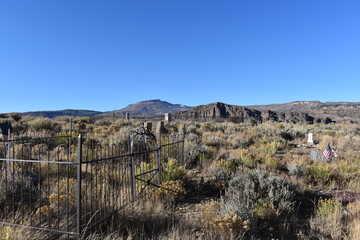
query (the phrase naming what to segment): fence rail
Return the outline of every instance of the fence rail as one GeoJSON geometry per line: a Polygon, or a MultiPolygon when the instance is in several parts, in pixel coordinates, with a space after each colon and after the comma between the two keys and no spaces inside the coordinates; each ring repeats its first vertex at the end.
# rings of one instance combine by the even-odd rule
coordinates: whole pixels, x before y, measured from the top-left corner
{"type": "Polygon", "coordinates": [[[160,137],[157,142],[155,137],[146,133],[130,135],[125,139],[98,139],[79,136],[77,141],[71,136],[43,138],[20,138],[3,141],[0,162],[0,224],[25,227],[78,237],[97,226],[112,216],[114,212],[123,208],[138,198],[149,196],[153,188],[148,186],[157,186],[161,184],[165,163],[171,158],[175,158],[180,165],[183,160],[184,140],[178,136],[160,137]]]}

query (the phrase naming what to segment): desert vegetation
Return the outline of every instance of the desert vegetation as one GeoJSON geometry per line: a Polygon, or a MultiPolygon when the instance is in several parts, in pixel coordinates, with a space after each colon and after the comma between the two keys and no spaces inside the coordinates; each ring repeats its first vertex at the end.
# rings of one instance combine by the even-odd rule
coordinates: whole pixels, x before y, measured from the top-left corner
{"type": "MultiPolygon", "coordinates": [[[[151,193],[147,199],[140,199],[130,206],[116,212],[111,219],[95,230],[83,235],[83,239],[250,239],[336,239],[355,240],[360,238],[360,128],[354,124],[330,124],[278,123],[268,122],[261,124],[233,123],[229,122],[192,122],[170,122],[165,124],[166,134],[179,133],[185,136],[185,147],[184,158],[180,165],[179,159],[170,159],[164,167],[162,188],[150,187],[151,193]],[[323,152],[329,143],[338,155],[330,161],[313,161],[310,156],[311,151],[323,152]],[[314,133],[314,144],[307,144],[307,133],[314,133]]],[[[55,119],[24,117],[2,114],[0,120],[12,122],[14,133],[29,136],[66,136],[71,133],[74,143],[79,133],[96,138],[103,143],[111,143],[111,139],[120,138],[143,126],[142,121],[107,118],[96,120],[89,117],[73,117],[73,132],[69,133],[70,122],[68,117],[59,117],[55,119]]],[[[70,236],[3,225],[0,225],[0,239],[66,239],[70,236]]],[[[48,209],[43,209],[37,214],[51,214],[53,201],[60,198],[53,196],[53,200],[49,199],[48,209]]],[[[5,192],[4,180],[0,177],[0,211],[5,192]]],[[[17,187],[22,181],[20,177],[16,175],[13,180],[14,186],[12,195],[16,195],[17,187]]],[[[36,195],[36,189],[26,187],[30,197],[36,195]]],[[[26,211],[27,218],[36,213],[36,209],[26,211]]],[[[64,191],[72,192],[71,184],[67,184],[64,191]]],[[[151,168],[150,163],[144,162],[142,168],[151,168]]],[[[15,206],[21,213],[22,206],[15,206]]]]}

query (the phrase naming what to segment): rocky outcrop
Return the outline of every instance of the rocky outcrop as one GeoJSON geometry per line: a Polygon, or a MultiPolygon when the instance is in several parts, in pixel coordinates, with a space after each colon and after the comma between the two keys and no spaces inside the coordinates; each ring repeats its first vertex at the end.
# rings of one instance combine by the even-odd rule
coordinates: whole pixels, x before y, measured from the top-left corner
{"type": "Polygon", "coordinates": [[[269,121],[278,122],[288,122],[295,123],[302,122],[311,124],[315,122],[321,122],[326,123],[331,120],[317,118],[311,117],[308,113],[298,112],[286,112],[286,113],[267,110],[263,110],[261,111],[240,106],[230,105],[218,102],[210,104],[198,106],[191,109],[192,110],[178,112],[173,114],[173,118],[180,120],[200,120],[204,121],[217,120],[223,120],[228,119],[233,121],[249,123],[260,123],[269,121]]]}
{"type": "Polygon", "coordinates": [[[255,109],[261,111],[268,110],[272,111],[289,113],[292,112],[299,112],[306,113],[311,116],[315,118],[313,122],[320,123],[340,122],[347,123],[360,123],[360,102],[330,102],[308,101],[295,101],[297,102],[285,103],[281,104],[259,105],[248,106],[248,108],[255,109]]]}

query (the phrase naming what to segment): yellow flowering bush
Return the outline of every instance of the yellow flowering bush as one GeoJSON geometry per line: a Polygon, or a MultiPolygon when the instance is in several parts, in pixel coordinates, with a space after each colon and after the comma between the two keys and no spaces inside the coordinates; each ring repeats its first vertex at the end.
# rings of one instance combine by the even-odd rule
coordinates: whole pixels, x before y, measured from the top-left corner
{"type": "Polygon", "coordinates": [[[161,186],[154,191],[153,190],[152,195],[155,199],[160,200],[166,202],[171,202],[169,203],[175,202],[185,195],[186,193],[183,182],[180,180],[175,180],[177,181],[170,180],[172,181],[167,181],[162,183],[161,186]]]}
{"type": "Polygon", "coordinates": [[[232,211],[228,211],[224,213],[221,211],[222,207],[222,202],[219,202],[212,200],[205,203],[202,207],[201,216],[201,220],[203,225],[207,230],[212,232],[219,236],[223,239],[236,239],[244,235],[248,231],[250,230],[250,221],[243,219],[239,215],[232,211]]]}

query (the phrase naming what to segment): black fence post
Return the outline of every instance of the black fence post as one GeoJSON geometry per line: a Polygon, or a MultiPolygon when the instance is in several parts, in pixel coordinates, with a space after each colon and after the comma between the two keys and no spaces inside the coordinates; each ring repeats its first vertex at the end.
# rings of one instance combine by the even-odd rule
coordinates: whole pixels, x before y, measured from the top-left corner
{"type": "Polygon", "coordinates": [[[129,151],[128,152],[129,156],[130,174],[130,179],[131,189],[132,199],[135,200],[136,198],[136,187],[135,170],[133,154],[133,138],[132,140],[130,135],[129,134],[128,141],[128,147],[129,151]]]}
{"type": "Polygon", "coordinates": [[[161,167],[162,169],[161,162],[161,132],[159,133],[158,144],[158,149],[156,151],[156,158],[158,171],[157,175],[158,181],[159,186],[161,183],[161,179],[162,181],[161,177],[162,171],[161,167]]]}
{"type": "Polygon", "coordinates": [[[182,138],[181,142],[182,140],[181,145],[181,164],[184,165],[185,165],[185,154],[184,156],[185,152],[185,135],[182,135],[181,138],[182,138]]]}
{"type": "Polygon", "coordinates": [[[77,204],[77,227],[78,239],[81,239],[82,229],[82,225],[81,206],[81,200],[82,196],[81,192],[82,172],[82,136],[83,135],[79,134],[78,139],[78,152],[77,171],[77,204]]]}

